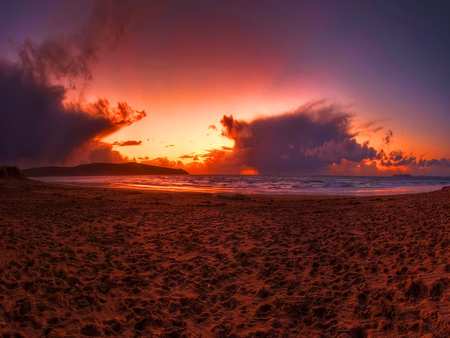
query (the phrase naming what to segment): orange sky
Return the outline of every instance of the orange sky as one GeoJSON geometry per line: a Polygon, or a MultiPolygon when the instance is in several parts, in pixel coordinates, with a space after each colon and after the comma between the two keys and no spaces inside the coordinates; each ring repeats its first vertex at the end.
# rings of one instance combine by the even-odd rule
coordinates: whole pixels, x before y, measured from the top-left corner
{"type": "MultiPolygon", "coordinates": [[[[318,4],[314,2],[269,2],[262,4],[235,2],[231,5],[197,0],[187,3],[149,1],[147,5],[138,4],[117,44],[102,49],[99,59],[91,65],[92,80],[83,84],[83,79],[77,79],[75,91],[68,91],[68,100],[84,104],[104,97],[112,103],[125,102],[134,109],[147,111],[146,117],[99,140],[103,142],[142,141],[138,146],[113,147],[128,158],[164,158],[177,161],[184,155],[201,155],[223,147],[233,148],[235,140],[222,136],[221,117],[231,115],[237,120],[250,122],[257,118],[291,112],[308,103],[323,100],[329,104],[336,103],[352,115],[351,131],[359,145],[366,142],[378,152],[402,151],[404,157],[428,160],[450,158],[450,144],[447,140],[450,123],[444,77],[447,68],[439,68],[448,47],[439,37],[448,29],[436,6],[430,6],[428,14],[434,18],[432,22],[426,17],[404,26],[410,15],[420,14],[414,3],[404,8],[373,8],[367,4],[350,6],[345,2],[338,6],[330,3],[318,4]],[[394,134],[388,144],[384,138],[390,130],[394,134]]],[[[35,39],[37,44],[47,39],[62,36],[81,27],[89,18],[92,3],[86,1],[62,5],[56,1],[48,0],[49,12],[33,8],[34,17],[25,28],[9,23],[7,36],[18,41],[28,38],[35,39]]],[[[343,173],[355,173],[355,168],[368,167],[373,160],[340,167],[343,173]]],[[[26,16],[31,17],[31,9],[24,7],[14,12],[16,22],[24,22],[26,16]]],[[[399,166],[394,170],[410,169],[399,166]]]]}
{"type": "Polygon", "coordinates": [[[241,17],[228,13],[215,12],[180,14],[175,5],[169,5],[158,13],[146,30],[124,38],[120,45],[97,66],[94,73],[94,80],[86,92],[86,98],[106,97],[125,101],[137,109],[145,109],[148,115],[145,119],[106,138],[107,142],[135,139],[144,141],[141,146],[116,148],[128,157],[166,157],[173,159],[188,153],[201,153],[209,149],[233,145],[232,141],[221,136],[216,131],[208,129],[209,124],[220,128],[219,121],[224,114],[248,121],[262,115],[271,115],[291,111],[307,102],[324,99],[346,105],[355,115],[354,124],[359,133],[357,140],[361,142],[369,140],[372,146],[379,148],[387,131],[394,131],[394,142],[386,149],[393,150],[400,149],[406,153],[427,159],[450,156],[450,144],[441,142],[446,136],[448,123],[443,108],[429,98],[408,96],[408,88],[396,89],[398,84],[370,69],[372,60],[356,46],[343,46],[335,59],[325,55],[297,56],[287,44],[294,42],[301,44],[303,36],[293,29],[290,34],[300,36],[287,38],[269,37],[241,17]],[[353,73],[353,68],[366,67],[371,78],[360,86],[361,79],[353,73]],[[371,123],[382,129],[374,133],[366,125],[371,123]],[[396,97],[391,96],[389,91],[395,91],[396,97]],[[147,43],[138,45],[145,38],[147,43]],[[442,125],[436,121],[446,121],[442,125]],[[301,64],[305,58],[305,67],[301,64]],[[427,114],[432,111],[432,118],[427,114]]]}

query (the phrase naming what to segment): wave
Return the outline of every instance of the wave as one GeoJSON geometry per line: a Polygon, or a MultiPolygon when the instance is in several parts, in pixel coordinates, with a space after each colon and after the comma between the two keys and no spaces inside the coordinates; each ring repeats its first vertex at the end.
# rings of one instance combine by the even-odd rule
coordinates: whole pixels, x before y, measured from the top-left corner
{"type": "Polygon", "coordinates": [[[201,175],[159,176],[112,176],[42,177],[38,180],[51,182],[80,185],[108,185],[132,187],[143,189],[158,189],[180,191],[228,192],[266,194],[323,195],[382,195],[411,193],[437,190],[450,184],[450,177],[404,177],[400,179],[392,177],[364,177],[334,176],[277,176],[201,175]]]}

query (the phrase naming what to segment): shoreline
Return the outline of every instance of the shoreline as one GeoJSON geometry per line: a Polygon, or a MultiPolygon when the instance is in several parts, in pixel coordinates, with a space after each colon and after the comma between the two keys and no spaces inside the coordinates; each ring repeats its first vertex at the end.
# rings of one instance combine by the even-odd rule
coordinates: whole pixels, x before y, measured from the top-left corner
{"type": "Polygon", "coordinates": [[[362,195],[330,194],[291,194],[281,193],[277,194],[265,193],[234,191],[216,191],[196,189],[174,189],[168,188],[138,187],[130,185],[118,184],[104,184],[100,183],[96,184],[90,184],[76,183],[70,184],[55,182],[46,182],[28,178],[28,180],[45,184],[53,185],[56,187],[90,189],[103,189],[132,192],[137,193],[155,194],[194,195],[210,195],[214,197],[223,196],[227,196],[231,197],[236,196],[246,196],[258,199],[270,199],[284,201],[333,199],[354,199],[365,198],[388,197],[406,196],[436,192],[450,187],[450,186],[446,186],[440,187],[435,190],[428,190],[421,192],[417,192],[397,193],[380,195],[376,194],[372,195],[366,194],[362,195]]]}
{"type": "MultiPolygon", "coordinates": [[[[187,197],[192,196],[211,196],[216,198],[221,196],[230,197],[238,196],[235,200],[240,200],[239,196],[249,197],[251,199],[264,199],[278,201],[298,201],[307,200],[338,199],[393,198],[433,193],[450,188],[450,186],[443,186],[431,191],[378,195],[343,195],[338,194],[334,195],[328,194],[285,194],[255,193],[248,193],[237,191],[223,191],[215,192],[199,190],[180,190],[144,188],[134,187],[129,185],[96,183],[90,184],[76,183],[70,184],[55,182],[48,182],[42,181],[32,178],[27,178],[24,180],[10,180],[20,185],[26,182],[40,186],[51,186],[57,189],[59,188],[69,190],[73,188],[78,189],[97,190],[126,191],[133,194],[168,195],[178,195],[187,197]]],[[[9,180],[4,181],[0,180],[0,186],[9,180]]]]}
{"type": "Polygon", "coordinates": [[[428,193],[388,196],[340,197],[304,196],[297,198],[276,195],[266,196],[229,195],[223,196],[205,193],[181,193],[102,188],[84,188],[32,181],[0,180],[0,334],[27,337],[139,336],[174,337],[372,337],[422,337],[447,336],[450,332],[450,254],[447,249],[450,239],[447,229],[450,224],[450,188],[428,193]]]}
{"type": "Polygon", "coordinates": [[[339,190],[335,193],[329,189],[331,193],[323,191],[323,188],[316,191],[309,190],[293,192],[286,190],[264,192],[257,189],[233,188],[212,188],[184,186],[169,186],[153,185],[137,184],[115,183],[81,182],[63,182],[41,181],[37,178],[29,178],[29,179],[42,182],[54,184],[59,184],[76,187],[87,187],[85,188],[95,187],[113,189],[122,189],[146,191],[152,192],[155,191],[172,193],[207,193],[216,195],[220,194],[224,195],[237,194],[253,196],[281,196],[282,200],[288,197],[299,198],[310,197],[315,199],[320,198],[361,197],[388,196],[405,195],[437,191],[447,186],[445,185],[432,185],[410,186],[391,188],[374,188],[371,190],[365,190],[361,189],[353,192],[351,191],[339,190]]]}

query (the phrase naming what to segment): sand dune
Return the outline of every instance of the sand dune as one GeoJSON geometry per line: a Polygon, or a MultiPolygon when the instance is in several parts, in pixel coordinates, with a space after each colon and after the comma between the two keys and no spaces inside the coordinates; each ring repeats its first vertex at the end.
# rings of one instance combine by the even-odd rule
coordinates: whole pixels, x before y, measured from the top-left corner
{"type": "Polygon", "coordinates": [[[0,333],[5,337],[81,337],[85,336],[156,337],[450,337],[450,255],[449,251],[450,189],[418,195],[326,199],[253,197],[249,198],[225,198],[207,194],[184,194],[61,187],[31,182],[8,181],[0,182],[0,333]]]}

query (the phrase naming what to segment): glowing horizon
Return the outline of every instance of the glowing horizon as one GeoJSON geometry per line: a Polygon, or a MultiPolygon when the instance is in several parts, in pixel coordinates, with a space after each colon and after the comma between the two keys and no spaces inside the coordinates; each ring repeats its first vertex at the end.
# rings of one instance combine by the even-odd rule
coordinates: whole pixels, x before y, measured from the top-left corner
{"type": "MultiPolygon", "coordinates": [[[[8,163],[63,164],[85,163],[96,160],[115,161],[135,160],[139,162],[191,168],[195,172],[212,173],[226,168],[227,173],[320,171],[326,173],[371,174],[382,175],[399,172],[442,174],[450,174],[450,145],[447,134],[450,123],[448,108],[445,57],[450,51],[443,38],[450,29],[437,4],[428,6],[426,10],[430,17],[422,16],[405,29],[402,20],[423,12],[423,8],[414,3],[398,7],[342,4],[292,3],[286,2],[261,4],[256,12],[253,5],[237,3],[233,6],[196,0],[191,4],[153,1],[123,3],[119,1],[69,4],[47,0],[51,18],[45,26],[41,24],[49,15],[43,6],[5,5],[2,38],[15,43],[0,44],[3,63],[2,80],[9,85],[13,80],[11,69],[19,69],[25,86],[17,92],[3,93],[13,99],[5,103],[7,118],[13,120],[3,133],[20,136],[22,142],[15,147],[6,136],[0,143],[8,152],[0,153],[0,160],[8,163]],[[259,132],[260,127],[279,138],[285,137],[276,129],[285,114],[304,111],[304,107],[319,102],[333,107],[333,114],[349,114],[346,127],[333,135],[320,127],[326,120],[303,119],[296,127],[298,132],[305,131],[303,122],[318,132],[310,140],[298,139],[295,130],[289,132],[285,141],[265,139],[261,136],[226,135],[228,126],[220,122],[227,116],[247,126],[249,133],[259,132]],[[32,94],[25,88],[31,88],[47,102],[49,111],[37,119],[32,106],[19,108],[24,95],[32,94]],[[284,169],[281,162],[275,169],[252,150],[271,156],[272,162],[294,160],[297,164],[284,169]],[[64,85],[64,96],[54,101],[52,85],[64,85]],[[109,102],[110,108],[103,107],[92,115],[89,109],[102,100],[109,102]],[[121,104],[126,104],[128,110],[117,115],[121,104]],[[33,73],[34,78],[25,78],[23,70],[33,73]],[[22,128],[21,122],[29,120],[34,122],[22,128]],[[138,119],[132,116],[145,111],[138,119]],[[58,124],[65,126],[58,132],[58,124]]],[[[319,114],[322,108],[306,114],[319,114]]]]}

